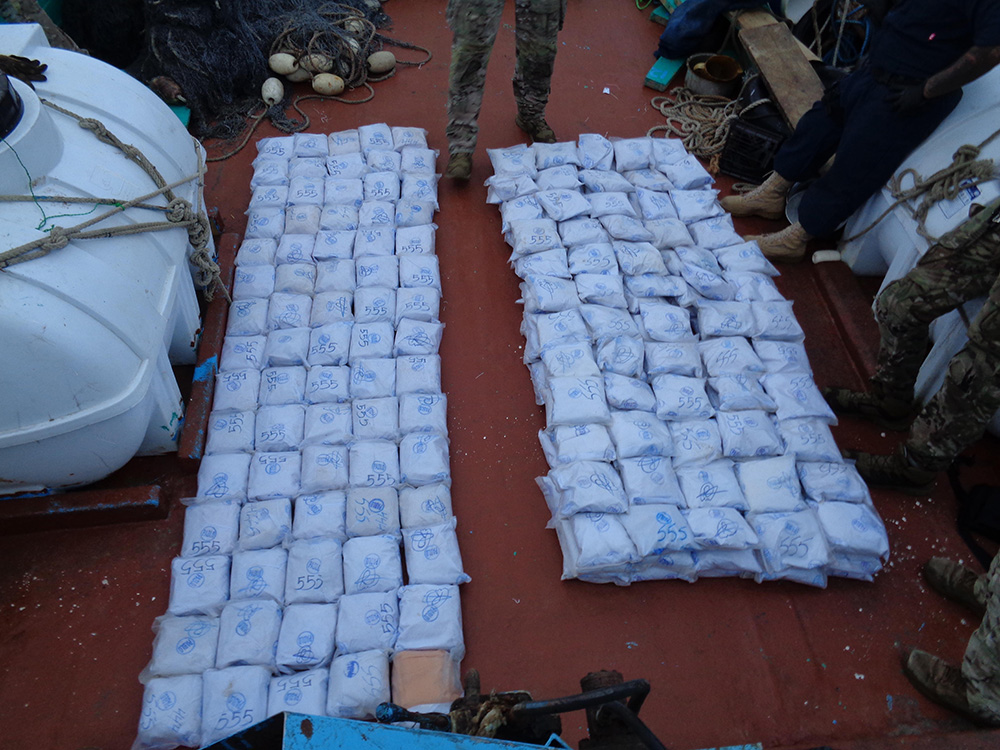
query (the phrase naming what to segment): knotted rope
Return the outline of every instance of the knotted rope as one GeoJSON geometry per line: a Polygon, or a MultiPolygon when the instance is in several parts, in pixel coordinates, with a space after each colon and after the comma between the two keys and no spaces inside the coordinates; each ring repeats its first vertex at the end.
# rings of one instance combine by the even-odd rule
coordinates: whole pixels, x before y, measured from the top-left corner
{"type": "Polygon", "coordinates": [[[953,200],[964,190],[997,178],[996,167],[992,158],[980,159],[981,150],[1000,135],[999,129],[977,145],[966,144],[959,147],[955,153],[951,164],[923,179],[915,169],[909,168],[902,170],[889,181],[888,186],[894,200],[871,224],[861,231],[840,241],[844,243],[858,239],[873,229],[897,207],[919,200],[915,207],[906,206],[917,223],[917,232],[932,244],[938,239],[926,230],[925,222],[930,209],[939,202],[953,200]],[[904,188],[903,184],[907,177],[912,179],[912,186],[904,188]]]}
{"type": "Polygon", "coordinates": [[[174,193],[173,188],[203,178],[206,168],[200,159],[197,173],[168,184],[156,168],[137,147],[122,142],[97,119],[83,117],[42,98],[43,103],[52,109],[76,120],[81,127],[89,131],[101,142],[116,148],[127,158],[137,164],[150,178],[158,189],[130,200],[64,198],[55,196],[0,196],[0,201],[36,201],[41,200],[71,203],[88,203],[113,206],[110,210],[70,228],[54,226],[45,236],[0,253],[0,270],[40,257],[65,247],[72,241],[133,235],[145,232],[185,228],[192,248],[189,258],[197,270],[198,284],[205,289],[206,299],[211,300],[216,289],[221,289],[226,298],[230,299],[228,291],[222,283],[219,267],[209,252],[210,227],[205,213],[174,193]],[[88,231],[88,228],[133,207],[152,208],[163,211],[166,220],[161,222],[145,222],[88,231]],[[149,206],[146,202],[162,194],[167,201],[167,206],[149,206]]]}

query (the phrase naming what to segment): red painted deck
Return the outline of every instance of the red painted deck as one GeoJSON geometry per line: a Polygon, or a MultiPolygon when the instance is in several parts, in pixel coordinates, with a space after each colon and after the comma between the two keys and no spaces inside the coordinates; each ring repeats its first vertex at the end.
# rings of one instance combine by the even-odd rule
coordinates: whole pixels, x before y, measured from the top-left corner
{"type": "MultiPolygon", "coordinates": [[[[507,266],[498,210],[486,204],[482,181],[492,173],[484,149],[520,143],[509,80],[513,69],[512,7],[491,61],[473,179],[467,187],[442,182],[437,240],[444,285],[444,386],[449,395],[453,494],[465,564],[474,581],[463,587],[467,666],[480,669],[484,689],[525,689],[542,699],[578,692],[578,679],[593,669],[618,669],[627,679],[643,677],[653,685],[641,716],[668,746],[679,749],[758,741],[771,749],[828,745],[840,748],[983,748],[1000,746],[1000,733],[979,731],[919,696],[900,672],[900,653],[914,645],[957,661],[976,622],[959,608],[929,592],[918,573],[924,560],[935,553],[970,558],[954,530],[954,498],[943,485],[928,499],[876,492],[875,500],[889,530],[893,559],[873,585],[834,578],[825,592],[786,583],[762,585],[734,579],[649,583],[623,588],[560,581],[561,554],[533,477],[547,471],[535,434],[544,425],[522,359],[517,279],[507,266]]],[[[180,547],[183,512],[176,500],[194,492],[190,469],[171,458],[146,461],[122,474],[156,478],[172,508],[167,519],[0,536],[0,747],[67,750],[128,748],[134,736],[143,692],[136,678],[151,653],[151,623],[167,606],[170,561],[180,547]]],[[[586,131],[631,138],[662,122],[641,85],[661,28],[630,2],[571,0],[558,58],[548,122],[564,140],[586,131]]],[[[420,68],[402,68],[363,106],[307,102],[313,130],[327,132],[379,121],[428,128],[432,146],[446,151],[444,132],[450,34],[444,22],[444,2],[397,2],[385,5],[395,24],[391,35],[432,49],[434,60],[420,68]]],[[[803,265],[787,269],[778,284],[795,305],[819,384],[861,385],[874,338],[868,298],[845,268],[803,265]]],[[[208,171],[208,204],[218,206],[227,231],[241,232],[250,190],[252,148],[208,171]]],[[[889,451],[897,436],[845,420],[834,432],[843,446],[889,451]]],[[[575,744],[584,732],[583,712],[564,717],[565,737],[575,744]]],[[[1000,481],[994,466],[976,471],[978,480],[1000,481]]],[[[995,457],[998,443],[991,438],[977,452],[995,457]]]]}

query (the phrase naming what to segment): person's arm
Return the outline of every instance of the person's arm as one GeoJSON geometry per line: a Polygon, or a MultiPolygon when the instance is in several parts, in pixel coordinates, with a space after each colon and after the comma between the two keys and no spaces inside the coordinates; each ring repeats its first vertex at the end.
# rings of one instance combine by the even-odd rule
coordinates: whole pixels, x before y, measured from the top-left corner
{"type": "Polygon", "coordinates": [[[959,89],[966,84],[977,79],[995,67],[1000,61],[1000,46],[992,46],[988,47],[974,46],[967,51],[954,63],[944,70],[928,78],[923,88],[923,95],[927,98],[933,98],[945,95],[959,89]]]}
{"type": "Polygon", "coordinates": [[[966,84],[977,79],[995,67],[1000,61],[1000,46],[974,46],[964,53],[955,63],[921,83],[894,87],[887,98],[894,110],[900,113],[910,113],[922,106],[926,100],[946,95],[960,89],[966,84]]]}

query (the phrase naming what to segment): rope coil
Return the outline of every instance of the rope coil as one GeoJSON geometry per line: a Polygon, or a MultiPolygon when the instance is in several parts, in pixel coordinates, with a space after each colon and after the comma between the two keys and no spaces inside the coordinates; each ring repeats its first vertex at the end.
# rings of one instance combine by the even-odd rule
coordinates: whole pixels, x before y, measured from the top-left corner
{"type": "Polygon", "coordinates": [[[654,132],[664,131],[681,139],[686,149],[694,155],[709,160],[708,171],[714,174],[718,172],[718,161],[725,146],[732,122],[757,107],[770,103],[770,99],[760,99],[742,108],[738,100],[720,96],[698,94],[682,86],[678,86],[666,95],[654,97],[650,105],[665,117],[666,124],[652,127],[647,132],[647,136],[652,136],[654,132]]]}
{"type": "MultiPolygon", "coordinates": [[[[193,247],[188,259],[197,269],[199,285],[204,288],[206,300],[211,300],[216,290],[221,289],[227,300],[232,299],[221,280],[221,270],[209,253],[210,225],[203,211],[196,211],[190,202],[174,194],[173,189],[194,180],[201,181],[207,169],[200,159],[197,173],[168,184],[156,168],[139,149],[120,140],[95,118],[85,118],[45,99],[39,99],[42,103],[54,110],[74,119],[103,143],[114,147],[143,169],[158,189],[128,201],[93,199],[66,198],[64,202],[88,202],[102,205],[109,204],[113,207],[104,213],[68,228],[53,226],[45,236],[0,253],[0,270],[41,257],[66,247],[74,240],[103,239],[178,228],[187,228],[189,244],[193,247]],[[166,207],[154,207],[165,212],[165,222],[145,222],[94,230],[88,228],[133,207],[145,207],[147,201],[161,195],[167,199],[166,207]]],[[[37,201],[39,197],[33,196],[0,196],[0,201],[37,201]]],[[[46,201],[64,201],[59,196],[43,196],[46,201]]]]}

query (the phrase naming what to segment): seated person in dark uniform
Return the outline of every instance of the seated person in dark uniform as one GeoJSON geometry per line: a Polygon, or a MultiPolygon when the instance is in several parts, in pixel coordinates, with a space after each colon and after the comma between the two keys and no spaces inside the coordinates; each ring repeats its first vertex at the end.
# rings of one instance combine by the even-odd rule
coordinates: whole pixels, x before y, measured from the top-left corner
{"type": "Polygon", "coordinates": [[[830,235],[856,210],[887,182],[910,152],[923,142],[957,105],[962,95],[962,86],[982,76],[1000,62],[1000,3],[995,0],[955,0],[944,5],[936,0],[898,0],[873,35],[869,56],[860,68],[836,84],[800,120],[794,132],[775,157],[773,174],[759,187],[746,195],[726,197],[721,203],[733,216],[758,216],[775,219],[783,217],[786,194],[793,183],[817,178],[802,195],[797,222],[779,232],[755,238],[768,258],[785,262],[803,259],[809,238],[830,235]],[[821,167],[835,154],[831,169],[818,178],[821,167]]]}

